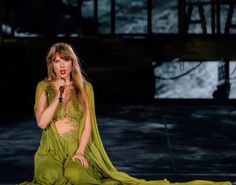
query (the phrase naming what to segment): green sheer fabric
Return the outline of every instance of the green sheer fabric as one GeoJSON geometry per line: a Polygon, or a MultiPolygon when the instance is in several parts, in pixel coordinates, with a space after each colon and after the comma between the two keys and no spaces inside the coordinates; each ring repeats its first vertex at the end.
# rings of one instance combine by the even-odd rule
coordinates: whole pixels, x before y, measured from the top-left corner
{"type": "MultiPolygon", "coordinates": [[[[94,97],[93,86],[89,83],[85,83],[85,89],[88,96],[92,129],[92,133],[85,152],[85,156],[89,163],[89,167],[87,170],[82,167],[79,160],[77,161],[72,161],[71,159],[78,146],[83,131],[84,123],[84,117],[81,112],[81,108],[76,99],[75,92],[73,95],[71,101],[66,110],[59,106],[58,107],[51,122],[47,128],[43,130],[42,136],[40,141],[40,145],[35,155],[34,160],[35,169],[34,170],[34,178],[32,182],[24,182],[20,185],[36,185],[40,184],[45,185],[53,185],[51,184],[60,185],[97,185],[95,184],[104,185],[168,185],[172,184],[179,185],[230,185],[230,182],[215,182],[202,180],[198,180],[182,183],[172,183],[165,179],[163,180],[153,180],[147,181],[143,179],[139,179],[132,177],[125,173],[117,170],[113,165],[108,156],[103,146],[98,129],[95,112],[94,97]],[[58,134],[54,122],[65,115],[69,117],[73,124],[79,124],[79,128],[77,132],[68,133],[62,136],[58,134]]],[[[36,90],[35,103],[34,110],[36,110],[40,97],[45,92],[49,105],[55,96],[55,92],[51,84],[45,80],[38,82],[36,90]]]]}

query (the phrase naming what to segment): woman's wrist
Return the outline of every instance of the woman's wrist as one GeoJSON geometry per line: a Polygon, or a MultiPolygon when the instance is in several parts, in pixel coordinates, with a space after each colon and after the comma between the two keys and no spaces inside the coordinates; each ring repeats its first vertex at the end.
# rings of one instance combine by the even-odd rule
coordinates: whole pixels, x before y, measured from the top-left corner
{"type": "Polygon", "coordinates": [[[76,151],[76,154],[84,155],[84,152],[80,151],[76,151]]]}
{"type": "Polygon", "coordinates": [[[56,93],[55,99],[57,103],[60,103],[60,97],[59,92],[57,95],[56,93]]]}

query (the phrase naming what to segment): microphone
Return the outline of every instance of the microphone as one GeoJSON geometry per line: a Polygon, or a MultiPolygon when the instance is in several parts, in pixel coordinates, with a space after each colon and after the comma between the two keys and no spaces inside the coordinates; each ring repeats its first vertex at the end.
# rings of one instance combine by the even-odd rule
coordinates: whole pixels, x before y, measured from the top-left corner
{"type": "Polygon", "coordinates": [[[61,104],[63,100],[62,96],[64,92],[64,86],[61,86],[59,89],[60,92],[59,101],[61,104]]]}
{"type": "MultiPolygon", "coordinates": [[[[62,86],[60,87],[59,88],[60,93],[59,97],[59,101],[61,104],[63,100],[62,96],[64,92],[64,88],[66,87],[62,86]]],[[[66,81],[63,79],[62,79],[62,80],[66,81]]]]}

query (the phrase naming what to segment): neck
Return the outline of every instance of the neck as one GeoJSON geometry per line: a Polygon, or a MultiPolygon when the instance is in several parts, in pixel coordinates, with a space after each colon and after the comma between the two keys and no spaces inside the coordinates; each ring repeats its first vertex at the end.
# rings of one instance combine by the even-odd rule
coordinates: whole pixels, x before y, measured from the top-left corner
{"type": "Polygon", "coordinates": [[[70,82],[70,76],[68,76],[65,78],[66,82],[70,82]]]}
{"type": "Polygon", "coordinates": [[[70,81],[70,77],[69,76],[64,78],[58,77],[57,76],[57,80],[61,79],[65,80],[66,83],[69,83],[70,81]]]}

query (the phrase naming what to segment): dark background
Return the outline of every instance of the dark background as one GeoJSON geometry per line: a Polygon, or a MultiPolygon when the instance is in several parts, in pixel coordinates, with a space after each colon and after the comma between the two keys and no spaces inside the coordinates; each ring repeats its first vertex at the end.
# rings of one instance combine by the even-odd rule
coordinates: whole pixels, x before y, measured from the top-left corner
{"type": "MultiPolygon", "coordinates": [[[[98,123],[104,145],[112,161],[117,168],[139,178],[152,179],[162,179],[167,178],[172,181],[185,181],[199,179],[235,181],[235,99],[229,99],[229,83],[235,83],[228,79],[227,65],[235,60],[235,37],[233,28],[227,31],[226,26],[230,27],[229,21],[230,3],[220,2],[220,14],[212,12],[212,8],[217,6],[213,1],[209,1],[205,4],[191,4],[191,1],[126,1],[99,1],[98,6],[98,12],[96,17],[96,4],[91,1],[61,1],[57,0],[43,1],[9,1],[1,0],[0,5],[1,10],[0,19],[1,26],[0,39],[0,62],[1,66],[0,81],[0,95],[1,99],[0,114],[0,180],[2,184],[19,182],[33,179],[33,155],[37,148],[41,132],[37,127],[33,114],[34,96],[37,83],[46,77],[46,67],[45,58],[49,48],[54,42],[67,42],[73,46],[81,62],[81,66],[94,88],[98,123]],[[217,94],[207,97],[154,98],[162,89],[162,93],[169,81],[174,84],[183,79],[166,79],[160,87],[160,79],[156,76],[173,77],[178,72],[187,72],[186,62],[208,62],[223,63],[225,67],[223,78],[223,83],[214,82],[217,94]],[[201,24],[193,24],[187,18],[191,5],[194,9],[191,18],[199,18],[198,7],[204,6],[205,24],[208,32],[204,32],[204,22],[202,17],[201,24]],[[155,73],[156,68],[164,65],[167,61],[173,68],[176,64],[181,67],[173,71],[166,70],[161,73],[155,73]],[[220,15],[221,21],[212,26],[211,15],[220,15]]],[[[194,70],[193,80],[203,81],[208,79],[200,71],[194,70]]],[[[173,88],[169,85],[165,93],[172,92],[173,88]]],[[[221,74],[218,69],[211,73],[221,74]]],[[[184,84],[193,82],[185,79],[184,84]]],[[[182,90],[182,94],[189,90],[182,90]]],[[[198,88],[202,84],[197,83],[198,88]]]]}

